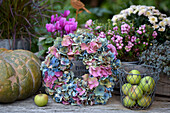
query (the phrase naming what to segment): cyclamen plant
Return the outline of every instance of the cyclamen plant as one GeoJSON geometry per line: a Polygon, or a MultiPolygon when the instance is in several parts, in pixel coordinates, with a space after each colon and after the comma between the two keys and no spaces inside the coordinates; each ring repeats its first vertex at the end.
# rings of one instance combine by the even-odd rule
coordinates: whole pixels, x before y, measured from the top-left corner
{"type": "Polygon", "coordinates": [[[109,19],[107,24],[103,24],[99,23],[96,21],[88,20],[85,25],[85,27],[89,29],[90,31],[96,35],[101,38],[107,38],[110,44],[115,45],[111,48],[117,50],[116,54],[118,58],[124,61],[131,61],[138,60],[139,55],[140,57],[141,52],[147,49],[150,44],[151,41],[157,37],[157,32],[153,30],[154,29],[149,26],[144,24],[145,25],[140,25],[139,27],[135,28],[133,23],[125,22],[118,22],[113,26],[112,27],[112,23],[109,19]]]}
{"type": "Polygon", "coordinates": [[[62,14],[62,12],[60,16],[59,17],[56,13],[56,15],[52,15],[51,18],[51,22],[47,24],[46,23],[46,27],[47,31],[51,33],[51,35],[49,36],[47,35],[45,39],[39,42],[41,43],[39,43],[43,48],[43,50],[39,51],[39,55],[38,53],[39,56],[43,56],[47,53],[45,52],[49,50],[47,49],[52,46],[54,41],[56,38],[57,37],[63,37],[63,36],[68,34],[71,33],[72,33],[77,30],[77,25],[79,23],[75,21],[75,18],[69,18],[69,20],[67,20],[67,16],[71,13],[69,12],[71,11],[67,10],[62,14]]]}
{"type": "Polygon", "coordinates": [[[113,21],[113,25],[117,23],[117,21],[123,21],[125,20],[133,23],[136,28],[137,26],[137,28],[142,25],[145,24],[152,26],[153,29],[157,31],[158,35],[158,36],[157,40],[163,42],[168,39],[169,41],[170,37],[170,28],[169,30],[170,22],[170,17],[166,17],[168,16],[165,14],[160,13],[159,10],[155,9],[155,7],[153,6],[137,5],[132,5],[133,6],[129,6],[131,7],[124,10],[123,10],[118,14],[113,16],[112,21],[113,21]]]}
{"type": "Polygon", "coordinates": [[[67,20],[67,16],[71,13],[69,12],[71,11],[67,10],[62,14],[62,12],[60,16],[57,15],[59,14],[53,15],[51,17],[51,23],[47,24],[46,23],[46,27],[47,31],[52,33],[52,37],[56,36],[60,36],[63,37],[63,36],[68,34],[71,33],[72,33],[77,30],[77,24],[78,24],[75,20],[75,18],[69,18],[68,22],[67,20]]]}

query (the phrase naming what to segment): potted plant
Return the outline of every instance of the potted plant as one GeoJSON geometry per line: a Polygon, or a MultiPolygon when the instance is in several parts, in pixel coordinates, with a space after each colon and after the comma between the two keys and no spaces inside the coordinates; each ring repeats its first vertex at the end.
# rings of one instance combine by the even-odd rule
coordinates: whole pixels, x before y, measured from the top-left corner
{"type": "Polygon", "coordinates": [[[34,27],[40,22],[39,17],[43,18],[42,12],[40,11],[44,11],[46,7],[43,6],[46,4],[42,4],[41,1],[27,0],[8,0],[6,1],[2,0],[0,4],[0,17],[1,15],[0,22],[0,46],[1,48],[14,49],[24,49],[31,50],[31,44],[34,43],[34,42],[37,37],[38,32],[35,31],[34,27]]]}
{"type": "Polygon", "coordinates": [[[135,27],[135,25],[134,24],[127,21],[122,22],[118,22],[114,25],[112,25],[112,23],[109,19],[107,23],[98,23],[98,21],[96,21],[88,20],[85,25],[86,29],[87,28],[94,34],[101,38],[107,38],[108,40],[113,46],[111,47],[116,54],[118,59],[120,59],[125,62],[129,61],[127,62],[137,61],[142,51],[146,50],[150,44],[150,43],[157,35],[156,31],[154,31],[150,26],[143,24],[145,25],[140,25],[139,27],[135,27]]]}
{"type": "Polygon", "coordinates": [[[153,6],[137,5],[132,5],[128,8],[123,10],[118,14],[113,16],[112,19],[113,24],[115,24],[119,21],[121,21],[125,20],[130,22],[134,24],[135,27],[139,27],[141,25],[145,24],[149,25],[157,32],[158,36],[156,39],[160,42],[162,43],[170,39],[169,35],[170,33],[170,28],[169,30],[170,22],[170,17],[166,17],[168,16],[165,14],[163,14],[157,9],[153,6]]]}
{"type": "Polygon", "coordinates": [[[64,13],[53,15],[51,17],[50,23],[47,23],[46,25],[46,29],[49,34],[47,35],[45,35],[44,39],[40,40],[39,45],[41,45],[42,49],[40,50],[38,55],[41,56],[47,55],[45,53],[47,52],[49,47],[51,47],[54,43],[55,39],[58,37],[62,37],[67,34],[72,33],[77,30],[77,26],[78,22],[76,22],[74,18],[68,18],[68,16],[70,13],[70,11],[69,10],[65,10],[64,13]]]}
{"type": "Polygon", "coordinates": [[[139,59],[140,62],[145,64],[154,66],[160,69],[161,71],[160,75],[160,79],[158,83],[157,88],[156,94],[167,96],[170,96],[170,85],[169,81],[170,77],[170,64],[169,66],[170,58],[169,60],[170,56],[170,52],[169,54],[170,47],[169,44],[170,46],[170,41],[167,40],[167,41],[162,44],[160,44],[156,41],[151,42],[153,43],[152,46],[148,47],[150,48],[148,49],[143,52],[142,53],[141,57],[139,59]]]}

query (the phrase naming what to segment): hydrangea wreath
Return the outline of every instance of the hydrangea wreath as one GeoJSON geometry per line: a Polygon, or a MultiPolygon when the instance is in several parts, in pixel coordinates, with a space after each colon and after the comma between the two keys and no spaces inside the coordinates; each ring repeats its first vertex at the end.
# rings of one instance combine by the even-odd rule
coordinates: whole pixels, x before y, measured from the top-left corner
{"type": "Polygon", "coordinates": [[[112,93],[117,77],[117,69],[120,65],[120,60],[116,59],[114,50],[112,50],[112,45],[107,43],[106,38],[99,38],[89,33],[83,33],[77,32],[76,34],[72,34],[66,35],[62,38],[58,37],[55,42],[53,46],[49,48],[48,54],[46,57],[45,61],[42,62],[41,68],[43,76],[44,83],[43,83],[46,88],[46,92],[53,97],[56,102],[60,102],[64,104],[79,105],[88,105],[101,104],[105,104],[111,96],[111,91],[112,93]],[[77,78],[71,70],[73,66],[73,61],[75,60],[82,61],[88,71],[89,72],[77,78]]]}

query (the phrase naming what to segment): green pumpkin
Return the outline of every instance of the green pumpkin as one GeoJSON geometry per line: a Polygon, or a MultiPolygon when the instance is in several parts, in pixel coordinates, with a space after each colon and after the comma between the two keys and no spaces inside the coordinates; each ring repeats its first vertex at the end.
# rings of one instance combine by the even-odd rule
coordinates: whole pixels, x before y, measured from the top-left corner
{"type": "Polygon", "coordinates": [[[40,64],[40,60],[32,53],[28,51],[24,50],[9,50],[1,48],[0,49],[0,103],[6,103],[13,102],[16,100],[20,100],[25,99],[35,93],[40,88],[41,84],[41,79],[40,64]]]}

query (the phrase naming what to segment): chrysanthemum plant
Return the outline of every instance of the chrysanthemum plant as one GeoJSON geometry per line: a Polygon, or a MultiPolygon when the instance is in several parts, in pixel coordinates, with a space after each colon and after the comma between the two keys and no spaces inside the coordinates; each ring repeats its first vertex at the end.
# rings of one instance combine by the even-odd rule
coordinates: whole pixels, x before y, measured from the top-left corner
{"type": "Polygon", "coordinates": [[[113,16],[112,20],[113,22],[113,24],[115,24],[119,21],[125,20],[133,23],[135,28],[137,28],[142,25],[145,24],[152,26],[152,27],[158,34],[157,41],[162,43],[170,39],[170,27],[169,29],[170,23],[170,17],[166,17],[168,16],[165,14],[160,13],[159,10],[155,9],[155,7],[153,6],[137,5],[132,5],[133,6],[129,6],[131,7],[124,10],[123,10],[118,14],[113,16]]]}
{"type": "Polygon", "coordinates": [[[142,51],[146,50],[150,44],[150,43],[153,39],[157,37],[157,32],[153,30],[153,28],[145,24],[138,26],[140,27],[135,27],[135,25],[134,24],[127,21],[122,22],[120,21],[113,25],[114,24],[110,21],[112,20],[108,20],[108,23],[98,23],[98,21],[96,21],[88,20],[85,25],[85,27],[89,29],[92,33],[101,38],[107,38],[110,44],[112,44],[112,47],[110,48],[114,49],[115,53],[118,56],[116,57],[120,59],[123,61],[136,61],[140,55],[142,51]]]}

